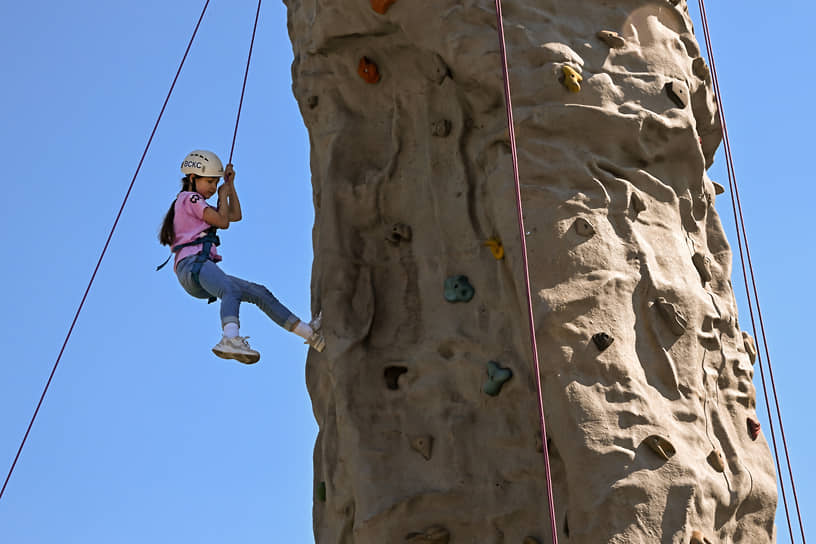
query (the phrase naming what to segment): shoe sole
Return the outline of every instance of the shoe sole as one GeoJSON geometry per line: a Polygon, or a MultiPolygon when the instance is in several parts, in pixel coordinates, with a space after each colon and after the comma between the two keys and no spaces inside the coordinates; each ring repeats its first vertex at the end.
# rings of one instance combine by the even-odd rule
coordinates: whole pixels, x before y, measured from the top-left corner
{"type": "Polygon", "coordinates": [[[259,361],[260,356],[254,356],[246,354],[236,353],[217,350],[214,347],[212,350],[215,355],[221,358],[226,359],[233,359],[245,364],[253,364],[259,361]]]}

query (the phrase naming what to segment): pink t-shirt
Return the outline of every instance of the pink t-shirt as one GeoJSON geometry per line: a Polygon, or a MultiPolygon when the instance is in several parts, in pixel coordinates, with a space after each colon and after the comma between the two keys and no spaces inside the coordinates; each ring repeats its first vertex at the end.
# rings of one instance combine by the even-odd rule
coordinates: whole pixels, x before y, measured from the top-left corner
{"type": "MultiPolygon", "coordinates": [[[[175,205],[175,215],[174,222],[175,238],[173,246],[194,241],[206,230],[212,227],[203,218],[204,210],[210,207],[202,195],[196,192],[182,192],[178,195],[175,205]]],[[[201,244],[181,248],[175,255],[174,271],[179,261],[186,257],[197,254],[202,248],[201,244]]],[[[216,248],[213,244],[209,255],[213,261],[218,262],[223,259],[216,253],[216,248]]]]}

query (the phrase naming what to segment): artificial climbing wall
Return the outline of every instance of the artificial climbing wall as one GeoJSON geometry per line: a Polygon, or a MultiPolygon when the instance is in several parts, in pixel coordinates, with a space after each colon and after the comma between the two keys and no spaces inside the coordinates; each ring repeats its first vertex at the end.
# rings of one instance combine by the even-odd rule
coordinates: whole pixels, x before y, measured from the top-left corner
{"type": "MultiPolygon", "coordinates": [[[[293,89],[309,131],[315,212],[312,310],[323,310],[328,350],[309,353],[306,373],[319,433],[314,453],[314,533],[318,544],[465,543],[547,544],[551,541],[531,357],[493,0],[285,0],[294,52],[293,89]]],[[[721,134],[710,82],[684,1],[505,0],[504,7],[534,305],[560,542],[586,543],[774,542],[775,477],[768,446],[756,423],[752,341],[740,330],[730,281],[732,256],[714,205],[721,188],[706,176],[721,134]]]]}

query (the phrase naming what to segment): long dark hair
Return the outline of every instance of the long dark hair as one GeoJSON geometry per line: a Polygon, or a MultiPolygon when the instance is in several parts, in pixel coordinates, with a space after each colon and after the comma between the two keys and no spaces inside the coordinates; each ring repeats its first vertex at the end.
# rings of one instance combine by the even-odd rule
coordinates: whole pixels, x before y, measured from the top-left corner
{"type": "MultiPolygon", "coordinates": [[[[161,245],[171,246],[175,240],[175,234],[174,223],[176,198],[172,202],[164,218],[159,234],[159,241],[161,245]]],[[[189,174],[181,179],[182,185],[181,191],[196,191],[194,174],[189,174]]]]}

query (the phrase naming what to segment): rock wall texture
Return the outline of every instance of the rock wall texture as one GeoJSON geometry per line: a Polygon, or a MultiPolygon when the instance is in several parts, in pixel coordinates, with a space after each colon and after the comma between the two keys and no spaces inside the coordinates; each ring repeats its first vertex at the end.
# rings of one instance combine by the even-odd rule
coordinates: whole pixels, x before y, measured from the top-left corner
{"type": "MultiPolygon", "coordinates": [[[[528,544],[551,541],[538,424],[494,8],[492,0],[285,0],[294,52],[294,91],[309,131],[315,212],[312,310],[323,310],[328,349],[307,358],[307,382],[320,432],[314,451],[316,543],[528,544]]],[[[721,188],[706,176],[721,134],[710,80],[684,1],[505,0],[504,7],[541,371],[560,542],[590,543],[774,542],[777,484],[768,446],[756,425],[752,340],[740,330],[730,280],[732,255],[713,203],[721,188]]]]}

